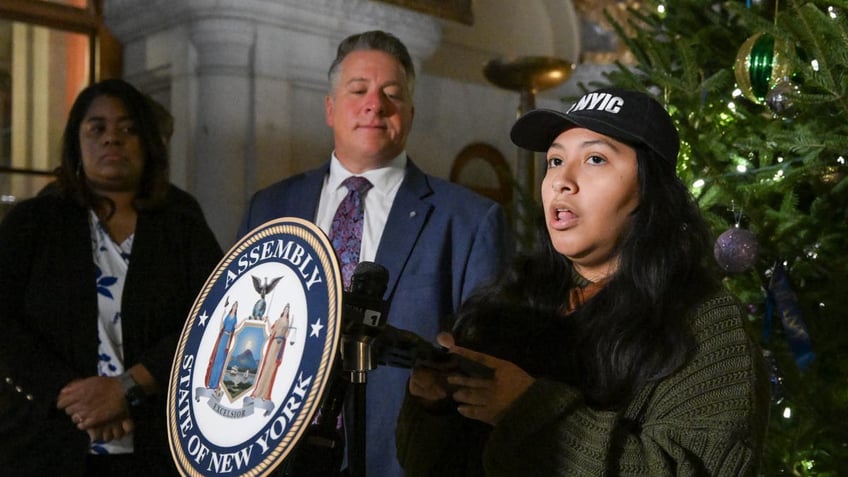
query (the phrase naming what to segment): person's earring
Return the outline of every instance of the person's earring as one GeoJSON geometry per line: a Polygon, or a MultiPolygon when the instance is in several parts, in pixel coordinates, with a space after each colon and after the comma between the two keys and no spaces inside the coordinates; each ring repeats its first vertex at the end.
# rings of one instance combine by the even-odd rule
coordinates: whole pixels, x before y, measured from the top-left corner
{"type": "Polygon", "coordinates": [[[83,179],[83,170],[82,163],[80,160],[77,165],[76,172],[77,177],[81,182],[83,179]]]}

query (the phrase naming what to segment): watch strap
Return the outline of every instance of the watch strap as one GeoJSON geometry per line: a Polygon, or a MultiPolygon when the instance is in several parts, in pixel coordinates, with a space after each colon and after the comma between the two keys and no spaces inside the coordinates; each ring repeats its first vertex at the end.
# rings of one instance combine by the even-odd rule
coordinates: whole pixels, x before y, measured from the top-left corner
{"type": "Polygon", "coordinates": [[[118,378],[124,390],[124,394],[130,407],[137,407],[142,404],[146,397],[146,394],[142,386],[135,381],[130,372],[127,371],[119,375],[118,378]]]}

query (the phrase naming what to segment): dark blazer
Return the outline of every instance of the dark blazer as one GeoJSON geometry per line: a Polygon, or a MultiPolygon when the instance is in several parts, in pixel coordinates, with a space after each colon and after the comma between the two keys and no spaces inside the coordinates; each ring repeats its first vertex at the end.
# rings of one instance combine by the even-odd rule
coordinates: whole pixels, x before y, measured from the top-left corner
{"type": "MultiPolygon", "coordinates": [[[[475,288],[501,271],[506,263],[512,244],[504,212],[499,205],[470,191],[466,188],[425,174],[408,160],[404,180],[393,203],[374,261],[389,270],[389,284],[384,298],[391,303],[387,321],[392,326],[413,332],[432,341],[438,332],[450,329],[452,315],[475,288]]],[[[402,472],[395,457],[394,431],[408,376],[408,370],[383,366],[367,374],[367,461],[368,475],[386,477],[401,476],[402,472]]],[[[256,193],[250,202],[239,232],[239,237],[269,220],[281,217],[297,217],[314,222],[324,178],[330,168],[328,162],[321,167],[286,179],[256,193]]]]}
{"type": "MultiPolygon", "coordinates": [[[[13,206],[0,225],[0,380],[0,469],[15,469],[15,475],[81,475],[88,448],[88,436],[75,428],[69,417],[55,407],[59,390],[72,380],[96,375],[98,346],[96,280],[87,210],[51,192],[13,206]]],[[[196,201],[186,193],[172,186],[165,205],[158,209],[139,213],[122,300],[123,347],[126,367],[142,362],[162,387],[161,392],[134,412],[136,456],[171,464],[167,441],[164,402],[177,340],[198,291],[223,254],[196,201]]]]}

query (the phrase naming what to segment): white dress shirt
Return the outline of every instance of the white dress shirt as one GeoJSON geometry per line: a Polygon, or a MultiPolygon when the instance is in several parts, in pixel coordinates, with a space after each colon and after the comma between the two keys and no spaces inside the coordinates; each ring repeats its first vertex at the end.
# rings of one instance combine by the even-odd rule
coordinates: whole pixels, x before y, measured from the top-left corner
{"type": "Polygon", "coordinates": [[[342,183],[350,176],[357,175],[368,179],[373,187],[366,192],[364,206],[364,221],[360,257],[360,261],[374,261],[383,231],[395,197],[404,178],[407,156],[405,151],[392,160],[384,167],[367,171],[361,174],[353,174],[344,168],[333,153],[328,174],[325,178],[319,202],[315,223],[329,236],[331,225],[337,208],[349,191],[342,183]]]}

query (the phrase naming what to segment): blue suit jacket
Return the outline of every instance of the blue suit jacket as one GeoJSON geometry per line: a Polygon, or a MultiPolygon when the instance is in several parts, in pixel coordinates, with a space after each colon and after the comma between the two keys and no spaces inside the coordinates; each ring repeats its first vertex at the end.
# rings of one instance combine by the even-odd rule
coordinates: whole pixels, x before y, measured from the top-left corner
{"type": "MultiPolygon", "coordinates": [[[[405,176],[392,206],[374,261],[389,270],[389,280],[385,298],[390,304],[388,324],[413,332],[431,341],[439,331],[450,330],[452,315],[475,288],[503,270],[512,247],[511,239],[503,210],[498,204],[463,187],[425,174],[408,160],[405,176]]],[[[405,392],[408,370],[382,366],[367,374],[366,460],[368,475],[383,477],[403,476],[395,455],[395,431],[397,415],[405,392]]],[[[314,221],[324,178],[330,168],[328,162],[321,167],[286,179],[256,193],[250,202],[239,232],[239,237],[267,221],[281,217],[296,217],[314,221]]]]}

